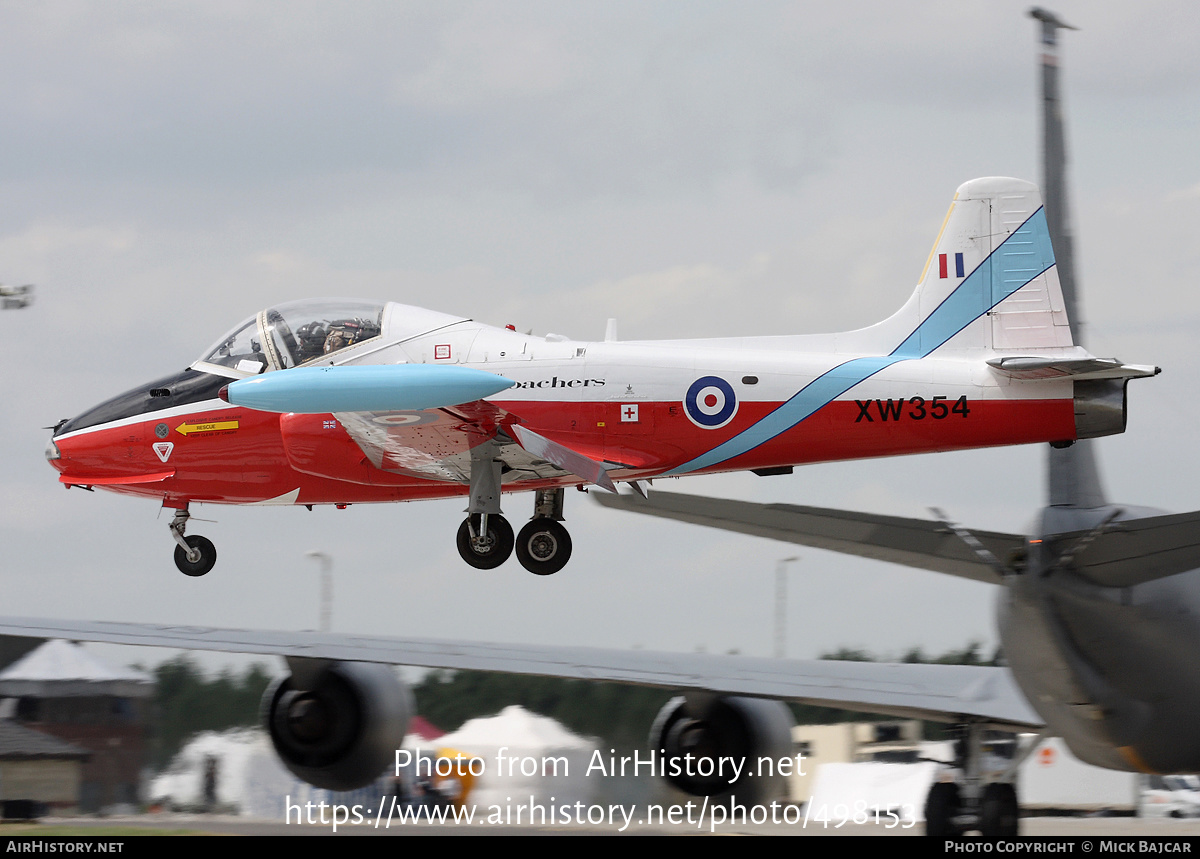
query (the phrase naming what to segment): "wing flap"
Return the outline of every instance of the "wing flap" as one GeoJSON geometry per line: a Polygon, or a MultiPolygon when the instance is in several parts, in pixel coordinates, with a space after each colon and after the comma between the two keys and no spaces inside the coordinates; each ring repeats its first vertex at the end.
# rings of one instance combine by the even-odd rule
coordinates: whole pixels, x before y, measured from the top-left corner
{"type": "Polygon", "coordinates": [[[589,483],[596,485],[613,493],[618,492],[603,464],[571,449],[548,439],[529,429],[517,424],[512,424],[511,430],[522,447],[531,454],[583,479],[589,483]]]}
{"type": "MultiPolygon", "coordinates": [[[[989,583],[1000,583],[997,573],[962,540],[940,522],[784,504],[765,504],[652,491],[646,499],[631,495],[593,496],[602,506],[697,524],[939,572],[989,583]]],[[[1003,563],[1024,546],[1023,537],[996,532],[972,531],[973,536],[1003,563]]]]}

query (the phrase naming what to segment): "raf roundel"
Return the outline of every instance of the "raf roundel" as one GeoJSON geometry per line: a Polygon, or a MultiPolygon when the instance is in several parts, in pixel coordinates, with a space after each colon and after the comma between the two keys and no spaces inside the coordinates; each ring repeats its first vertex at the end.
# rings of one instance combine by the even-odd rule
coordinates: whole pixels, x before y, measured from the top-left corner
{"type": "Polygon", "coordinates": [[[706,376],[697,380],[690,386],[684,399],[685,410],[690,420],[701,428],[714,429],[722,427],[729,423],[737,412],[738,402],[732,386],[722,378],[714,376],[706,376]]]}

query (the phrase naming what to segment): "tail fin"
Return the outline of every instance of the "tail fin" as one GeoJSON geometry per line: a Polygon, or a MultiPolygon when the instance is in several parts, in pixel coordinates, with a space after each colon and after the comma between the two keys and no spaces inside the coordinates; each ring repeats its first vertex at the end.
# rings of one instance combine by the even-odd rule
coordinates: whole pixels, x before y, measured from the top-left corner
{"type": "Polygon", "coordinates": [[[1071,349],[1073,342],[1040,193],[1035,185],[1021,180],[995,177],[972,180],[960,186],[927,262],[914,298],[921,323],[900,348],[926,355],[934,351],[991,350],[1020,352],[1071,349]]]}
{"type": "Polygon", "coordinates": [[[968,354],[976,359],[1003,356],[1074,358],[1086,355],[1074,345],[1040,193],[1034,184],[1017,179],[992,177],[972,180],[960,186],[932,249],[915,292],[899,312],[878,325],[839,336],[839,343],[850,349],[877,350],[897,358],[922,358],[937,351],[939,355],[968,354]]]}
{"type": "MultiPolygon", "coordinates": [[[[1073,338],[1082,345],[1084,339],[1074,272],[1073,238],[1069,225],[1066,185],[1066,156],[1063,112],[1058,83],[1059,61],[1057,46],[1057,30],[1066,26],[1053,15],[1037,14],[1030,15],[1040,21],[1041,72],[1042,92],[1043,180],[1049,204],[1049,224],[1053,241],[1060,250],[1063,262],[1062,282],[1064,297],[1070,312],[1073,338]]],[[[1099,508],[1107,503],[1092,442],[1086,439],[1069,448],[1048,450],[1048,503],[1052,507],[1099,508]]]]}

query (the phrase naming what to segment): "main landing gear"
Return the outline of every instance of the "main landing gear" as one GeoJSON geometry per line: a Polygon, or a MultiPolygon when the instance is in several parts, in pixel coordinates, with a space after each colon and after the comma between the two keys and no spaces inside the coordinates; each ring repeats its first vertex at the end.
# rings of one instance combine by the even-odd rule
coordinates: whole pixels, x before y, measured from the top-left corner
{"type": "Polygon", "coordinates": [[[175,564],[180,571],[191,578],[206,575],[216,563],[216,551],[212,542],[203,536],[195,535],[185,537],[186,524],[190,516],[187,507],[177,508],[169,527],[172,537],[177,544],[174,554],[175,564]]]}
{"type": "Polygon", "coordinates": [[[470,500],[467,517],[459,527],[456,542],[460,555],[466,563],[478,569],[494,569],[506,561],[515,547],[518,560],[525,569],[537,575],[550,575],[562,569],[570,558],[572,547],[570,536],[561,522],[565,490],[561,488],[538,490],[535,494],[534,517],[522,528],[514,541],[513,530],[499,510],[500,462],[495,460],[489,461],[473,453],[470,500]]]}
{"type": "Polygon", "coordinates": [[[504,563],[513,551],[514,539],[512,527],[500,513],[469,514],[460,526],[457,535],[457,547],[462,558],[470,565],[478,569],[493,569],[504,563]]]}
{"type": "Polygon", "coordinates": [[[925,808],[926,835],[941,837],[955,837],[971,831],[978,831],[984,838],[1013,838],[1018,836],[1020,811],[1016,791],[1012,782],[1021,763],[1038,746],[1038,740],[1028,744],[1015,755],[1007,768],[995,781],[984,784],[981,769],[983,727],[977,724],[960,725],[964,735],[958,744],[956,767],[961,770],[961,780],[957,782],[940,782],[933,784],[927,796],[925,808]]]}
{"type": "Polygon", "coordinates": [[[518,560],[525,569],[536,575],[546,576],[557,572],[565,566],[571,555],[572,545],[570,535],[561,523],[545,516],[536,516],[524,526],[514,540],[512,527],[501,514],[469,514],[459,527],[456,541],[459,552],[464,561],[478,569],[493,569],[503,564],[515,549],[518,560]]]}
{"type": "Polygon", "coordinates": [[[535,515],[519,532],[516,543],[516,554],[523,567],[530,572],[542,576],[554,574],[563,568],[571,557],[572,543],[569,534],[561,522],[565,490],[560,488],[535,491],[535,515]]]}

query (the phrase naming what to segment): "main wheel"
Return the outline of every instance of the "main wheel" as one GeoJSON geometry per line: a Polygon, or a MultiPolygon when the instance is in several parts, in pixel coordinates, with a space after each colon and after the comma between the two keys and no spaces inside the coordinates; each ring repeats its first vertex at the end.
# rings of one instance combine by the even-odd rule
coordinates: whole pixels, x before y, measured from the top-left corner
{"type": "Polygon", "coordinates": [[[516,543],[516,554],[523,567],[536,575],[550,575],[562,569],[569,560],[572,550],[572,543],[568,532],[558,521],[540,516],[528,522],[520,531],[516,543]]]}
{"type": "Polygon", "coordinates": [[[1014,838],[1018,836],[1019,824],[1019,807],[1015,790],[1012,784],[1002,783],[992,783],[985,786],[982,800],[980,826],[982,836],[993,838],[1014,838]]]}
{"type": "Polygon", "coordinates": [[[510,524],[500,514],[489,514],[486,538],[478,542],[471,539],[471,526],[478,534],[480,522],[480,514],[471,514],[460,526],[457,535],[457,547],[462,558],[470,565],[478,569],[493,569],[504,563],[512,553],[514,542],[513,532],[510,524]]]}
{"type": "Polygon", "coordinates": [[[962,834],[952,820],[959,813],[960,799],[958,785],[952,782],[940,782],[932,785],[925,803],[926,835],[937,837],[954,837],[962,834]]]}
{"type": "Polygon", "coordinates": [[[204,536],[192,535],[183,537],[191,549],[198,551],[200,555],[199,559],[193,562],[188,559],[188,553],[180,546],[176,546],[174,556],[176,566],[184,574],[191,577],[199,577],[208,573],[214,567],[217,555],[214,544],[204,536]]]}

